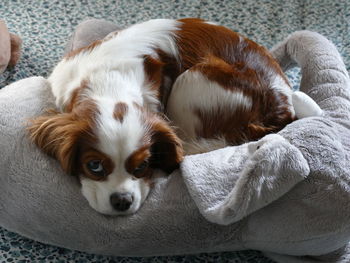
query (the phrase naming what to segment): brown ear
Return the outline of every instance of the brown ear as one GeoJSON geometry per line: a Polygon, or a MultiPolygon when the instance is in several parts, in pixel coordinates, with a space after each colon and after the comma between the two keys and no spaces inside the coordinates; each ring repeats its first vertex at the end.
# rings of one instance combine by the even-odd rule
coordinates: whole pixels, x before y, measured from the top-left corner
{"type": "Polygon", "coordinates": [[[48,116],[41,116],[30,121],[29,127],[27,129],[31,139],[36,145],[46,153],[59,161],[64,171],[69,174],[75,174],[76,172],[78,148],[79,141],[82,135],[87,129],[87,122],[76,120],[72,113],[59,113],[55,112],[48,116]]]}
{"type": "Polygon", "coordinates": [[[148,55],[144,56],[144,64],[145,72],[148,78],[148,81],[158,87],[161,84],[162,72],[164,64],[164,63],[159,60],[152,57],[148,55]]]}
{"type": "Polygon", "coordinates": [[[165,121],[159,120],[152,125],[153,133],[152,137],[151,158],[151,167],[160,169],[166,172],[166,173],[170,173],[179,167],[179,163],[183,160],[183,150],[181,141],[170,127],[165,121]]]}
{"type": "Polygon", "coordinates": [[[278,130],[276,127],[269,127],[263,126],[259,124],[250,123],[249,125],[248,123],[248,129],[249,139],[259,139],[266,135],[270,133],[275,132],[278,130]]]}

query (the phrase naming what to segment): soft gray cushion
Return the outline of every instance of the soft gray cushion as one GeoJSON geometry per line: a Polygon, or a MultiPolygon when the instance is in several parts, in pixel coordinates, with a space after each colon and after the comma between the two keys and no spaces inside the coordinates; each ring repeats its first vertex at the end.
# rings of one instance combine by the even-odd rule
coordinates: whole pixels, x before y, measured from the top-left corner
{"type": "Polygon", "coordinates": [[[94,253],[135,256],[177,254],[246,249],[264,250],[271,257],[281,262],[311,262],[326,258],[343,262],[349,259],[346,246],[350,237],[350,80],[340,56],[333,45],[323,37],[315,33],[304,31],[295,33],[274,48],[273,52],[285,69],[297,62],[302,68],[301,89],[310,95],[324,109],[324,116],[299,120],[289,125],[277,135],[269,135],[259,141],[235,147],[229,147],[205,154],[186,157],[180,169],[167,178],[161,178],[138,213],[125,217],[109,217],[96,213],[82,196],[77,179],[64,174],[56,161],[48,157],[29,142],[23,126],[27,119],[40,114],[48,107],[53,107],[53,99],[47,81],[39,76],[22,80],[0,90],[0,226],[42,242],[94,253]],[[318,256],[329,253],[320,257],[296,257],[306,255],[318,256]]]}

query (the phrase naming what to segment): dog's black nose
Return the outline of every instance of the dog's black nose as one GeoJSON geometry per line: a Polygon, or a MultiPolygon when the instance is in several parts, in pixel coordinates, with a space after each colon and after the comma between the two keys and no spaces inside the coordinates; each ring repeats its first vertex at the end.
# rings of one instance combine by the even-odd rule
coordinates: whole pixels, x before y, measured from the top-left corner
{"type": "Polygon", "coordinates": [[[113,193],[110,197],[110,202],[113,208],[118,211],[125,211],[129,209],[133,201],[133,197],[132,194],[128,193],[113,193]]]}

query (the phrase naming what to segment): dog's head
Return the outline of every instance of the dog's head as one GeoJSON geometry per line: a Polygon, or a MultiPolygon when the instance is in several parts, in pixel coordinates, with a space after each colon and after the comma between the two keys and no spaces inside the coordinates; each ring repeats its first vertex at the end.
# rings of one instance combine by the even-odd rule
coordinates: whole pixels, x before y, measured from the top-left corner
{"type": "Polygon", "coordinates": [[[42,116],[32,120],[28,129],[33,142],[46,153],[58,160],[66,173],[79,176],[83,194],[94,209],[101,213],[110,215],[129,214],[136,212],[140,207],[146,198],[152,185],[152,174],[155,169],[160,169],[169,174],[176,169],[183,157],[182,144],[168,123],[159,114],[151,112],[145,108],[134,102],[120,102],[116,103],[111,100],[85,98],[81,100],[67,113],[53,112],[46,116],[42,116]]]}

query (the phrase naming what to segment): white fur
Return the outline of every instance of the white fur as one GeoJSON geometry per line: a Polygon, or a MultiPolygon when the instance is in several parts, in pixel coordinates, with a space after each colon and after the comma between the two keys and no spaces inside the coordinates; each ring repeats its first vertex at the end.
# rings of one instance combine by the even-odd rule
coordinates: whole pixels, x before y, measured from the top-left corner
{"type": "Polygon", "coordinates": [[[135,213],[139,209],[146,198],[148,194],[150,189],[149,185],[144,183],[143,180],[136,180],[132,178],[124,171],[115,171],[109,175],[105,181],[95,181],[85,177],[81,177],[82,191],[83,196],[87,199],[91,207],[97,211],[104,214],[114,215],[127,214],[135,213]],[[119,212],[113,209],[110,203],[110,196],[115,192],[124,193],[131,193],[133,197],[133,202],[129,209],[125,212],[119,212]]]}
{"type": "Polygon", "coordinates": [[[124,117],[122,122],[116,120],[113,116],[113,112],[115,104],[115,100],[107,97],[93,97],[97,103],[99,114],[97,121],[96,131],[99,142],[97,149],[109,157],[113,162],[115,168],[112,173],[108,175],[107,180],[103,181],[95,181],[81,176],[82,188],[82,192],[94,209],[101,213],[114,215],[119,214],[128,214],[136,212],[146,198],[150,189],[149,184],[142,179],[136,179],[129,174],[125,169],[125,162],[130,155],[141,146],[140,143],[142,137],[147,131],[148,127],[141,122],[141,118],[139,110],[135,108],[128,98],[122,96],[123,92],[121,96],[128,105],[128,110],[124,117]],[[119,212],[113,209],[110,203],[110,196],[114,193],[130,193],[134,200],[130,208],[124,212],[119,212]]]}

